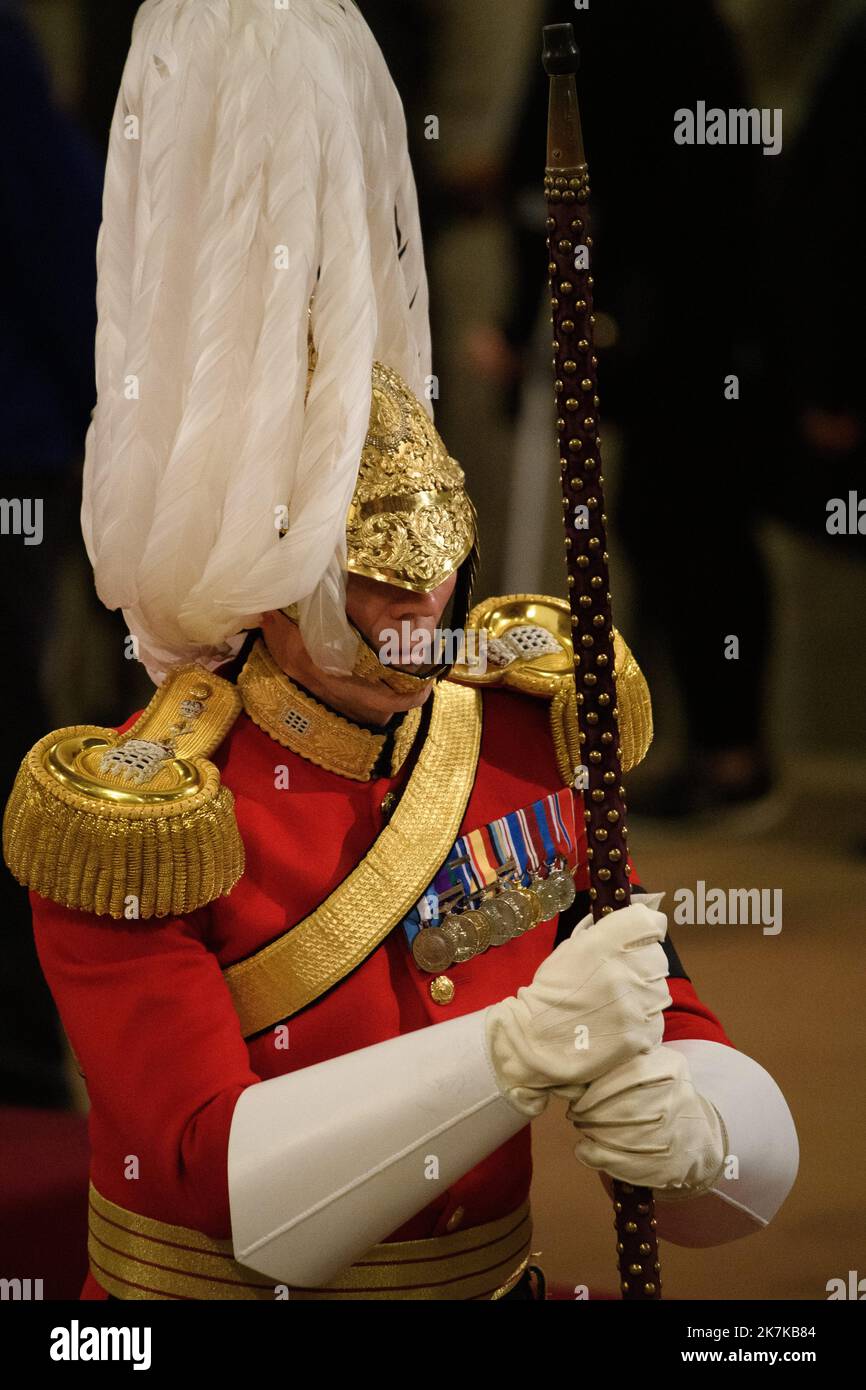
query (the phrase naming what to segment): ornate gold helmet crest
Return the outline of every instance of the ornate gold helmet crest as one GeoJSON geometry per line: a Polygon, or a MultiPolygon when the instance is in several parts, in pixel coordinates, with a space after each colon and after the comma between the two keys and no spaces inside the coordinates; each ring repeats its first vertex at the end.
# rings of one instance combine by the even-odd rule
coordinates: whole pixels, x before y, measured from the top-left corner
{"type": "Polygon", "coordinates": [[[451,457],[429,417],[398,373],[379,363],[374,363],[370,424],[362,455],[359,476],[347,520],[348,569],[358,574],[417,591],[433,590],[457,571],[475,544],[476,524],[475,510],[464,488],[465,475],[459,464],[451,457]]]}
{"type": "MultiPolygon", "coordinates": [[[[461,629],[468,613],[478,560],[476,512],[464,486],[464,471],[449,453],[423,407],[398,372],[374,361],[370,421],[362,453],[357,483],[347,517],[347,567],[350,572],[418,592],[431,592],[455,573],[459,574],[451,623],[461,629]]],[[[442,676],[450,666],[439,664],[423,677],[385,667],[361,633],[353,673],[373,684],[384,684],[401,693],[410,693],[442,676]]],[[[316,364],[316,352],[309,334],[308,390],[316,364]]],[[[297,623],[297,604],[280,610],[297,623]]]]}
{"type": "MultiPolygon", "coordinates": [[[[355,573],[416,591],[429,592],[450,577],[477,546],[477,516],[465,488],[465,475],[457,461],[451,458],[435,426],[402,377],[392,368],[373,362],[371,413],[356,486],[347,520],[348,569],[355,573]]],[[[318,359],[310,332],[308,339],[308,390],[318,359]]]]}

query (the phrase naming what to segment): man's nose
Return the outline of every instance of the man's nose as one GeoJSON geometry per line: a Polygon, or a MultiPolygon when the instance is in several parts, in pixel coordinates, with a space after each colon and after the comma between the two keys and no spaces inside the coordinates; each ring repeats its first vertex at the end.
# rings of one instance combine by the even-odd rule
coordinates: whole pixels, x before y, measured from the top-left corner
{"type": "Polygon", "coordinates": [[[437,616],[441,609],[440,598],[436,590],[425,592],[419,592],[408,590],[403,590],[396,597],[392,606],[392,611],[396,617],[402,620],[422,617],[437,616]]]}

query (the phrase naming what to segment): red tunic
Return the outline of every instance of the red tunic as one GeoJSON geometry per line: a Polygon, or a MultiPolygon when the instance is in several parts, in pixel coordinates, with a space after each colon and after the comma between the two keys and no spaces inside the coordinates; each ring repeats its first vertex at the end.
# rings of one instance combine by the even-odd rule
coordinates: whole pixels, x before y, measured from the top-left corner
{"type": "MultiPolygon", "coordinates": [[[[188,915],[129,923],[66,908],[31,892],[37,950],[90,1095],[91,1178],[102,1196],[142,1215],[225,1239],[231,1238],[226,1153],[233,1110],[241,1091],[249,1085],[490,1005],[527,984],[555,942],[556,919],[448,971],[456,991],[449,1005],[435,1003],[399,926],[344,981],[289,1020],[289,1046],[276,1046],[273,1028],[246,1041],[221,971],[284,934],[316,908],[365,855],[385,824],[381,800],[410,776],[412,756],[397,775],[360,783],[320,768],[277,743],[243,712],[212,759],[233,794],[246,856],[246,873],[231,893],[188,915]],[[274,768],[289,767],[289,789],[275,786],[274,768]],[[138,1178],[130,1181],[131,1158],[137,1159],[138,1178]]],[[[484,691],[481,755],[460,835],[560,789],[546,702],[504,689],[484,691]]],[[[526,1200],[532,1175],[529,1125],[391,1235],[401,1240],[444,1234],[456,1207],[463,1207],[462,1229],[500,1218],[526,1200]]],[[[687,979],[668,980],[673,1002],[665,1014],[665,1039],[701,1038],[733,1045],[687,979]]],[[[105,1290],[88,1274],[82,1297],[105,1298],[105,1290]]],[[[587,888],[585,844],[581,844],[577,888],[587,888]]],[[[577,795],[576,824],[583,829],[582,805],[577,795]]]]}

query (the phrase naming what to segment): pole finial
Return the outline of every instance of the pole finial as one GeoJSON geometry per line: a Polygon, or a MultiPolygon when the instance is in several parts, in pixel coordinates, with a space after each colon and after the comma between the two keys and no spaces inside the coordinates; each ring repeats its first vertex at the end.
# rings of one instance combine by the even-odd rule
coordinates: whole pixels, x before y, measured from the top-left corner
{"type": "Polygon", "coordinates": [[[577,73],[580,63],[579,51],[575,41],[573,25],[569,23],[543,26],[543,65],[548,76],[564,76],[577,73]]]}

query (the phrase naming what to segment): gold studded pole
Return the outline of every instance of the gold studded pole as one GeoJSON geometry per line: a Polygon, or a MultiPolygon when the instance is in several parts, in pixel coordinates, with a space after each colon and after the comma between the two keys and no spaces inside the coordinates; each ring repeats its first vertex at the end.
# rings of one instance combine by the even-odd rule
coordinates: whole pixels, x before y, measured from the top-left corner
{"type": "MultiPolygon", "coordinates": [[[[545,180],[557,419],[565,541],[580,738],[589,781],[584,796],[593,919],[597,921],[630,902],[625,796],[619,741],[601,451],[598,427],[597,360],[594,349],[593,280],[590,270],[593,243],[589,217],[590,184],[583,143],[575,77],[580,61],[571,24],[545,26],[543,60],[550,82],[547,168],[545,180]]],[[[625,1300],[646,1301],[660,1298],[660,1277],[652,1191],[614,1180],[614,1201],[621,1288],[625,1300]]]]}

